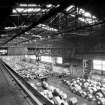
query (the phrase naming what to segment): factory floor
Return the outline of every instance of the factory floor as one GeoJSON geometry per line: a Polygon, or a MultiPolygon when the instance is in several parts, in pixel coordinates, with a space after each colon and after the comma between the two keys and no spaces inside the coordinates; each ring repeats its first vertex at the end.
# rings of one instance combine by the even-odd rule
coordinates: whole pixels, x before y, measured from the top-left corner
{"type": "Polygon", "coordinates": [[[0,65],[0,105],[29,105],[28,99],[27,101],[24,97],[24,95],[22,91],[15,83],[15,81],[13,81],[9,74],[5,70],[1,64],[0,65]]]}
{"type": "MultiPolygon", "coordinates": [[[[86,105],[98,105],[93,101],[88,101],[88,100],[77,95],[71,92],[67,86],[62,83],[61,79],[55,78],[48,78],[47,81],[48,84],[58,88],[63,91],[63,92],[67,94],[68,98],[67,96],[67,99],[74,97],[77,97],[78,101],[78,105],[84,105],[82,104],[86,103],[86,105]]],[[[31,80],[27,82],[31,83],[35,83],[35,84],[39,82],[36,80],[31,80]]],[[[67,78],[64,79],[70,80],[73,78],[71,77],[69,77],[67,78]]],[[[40,91],[42,91],[42,88],[41,90],[39,86],[38,89],[40,91]]]]}

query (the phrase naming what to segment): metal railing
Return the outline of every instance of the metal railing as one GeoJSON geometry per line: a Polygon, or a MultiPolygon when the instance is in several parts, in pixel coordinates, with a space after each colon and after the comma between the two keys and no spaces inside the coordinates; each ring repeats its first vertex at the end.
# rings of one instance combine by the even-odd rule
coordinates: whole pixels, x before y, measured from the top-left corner
{"type": "Polygon", "coordinates": [[[42,95],[28,83],[27,84],[27,80],[26,82],[23,77],[22,77],[18,74],[12,69],[4,62],[1,60],[1,64],[2,64],[5,70],[7,70],[7,71],[12,77],[18,85],[27,95],[31,100],[32,101],[34,105],[53,105],[51,102],[42,95]]]}

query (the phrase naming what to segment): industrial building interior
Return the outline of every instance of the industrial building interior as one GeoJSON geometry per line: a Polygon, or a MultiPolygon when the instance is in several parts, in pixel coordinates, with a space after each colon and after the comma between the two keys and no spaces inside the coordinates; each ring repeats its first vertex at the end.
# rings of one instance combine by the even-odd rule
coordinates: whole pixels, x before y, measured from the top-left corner
{"type": "Polygon", "coordinates": [[[101,0],[0,0],[0,55],[0,105],[105,105],[105,2],[101,0]]]}

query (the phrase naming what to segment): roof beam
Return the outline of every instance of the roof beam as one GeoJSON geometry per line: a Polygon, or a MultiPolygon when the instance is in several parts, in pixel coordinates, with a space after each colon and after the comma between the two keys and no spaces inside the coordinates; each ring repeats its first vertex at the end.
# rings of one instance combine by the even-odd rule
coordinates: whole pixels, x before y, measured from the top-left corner
{"type": "MultiPolygon", "coordinates": [[[[65,8],[69,6],[71,2],[69,1],[64,1],[66,0],[62,1],[62,2],[59,7],[51,9],[48,13],[43,16],[36,22],[37,21],[34,22],[28,27],[20,32],[9,39],[2,44],[1,46],[6,44],[15,38],[21,36],[21,34],[25,33],[25,32],[30,30],[31,29],[35,26],[39,24],[40,23],[41,23],[50,18],[54,15],[55,15],[59,12],[63,11],[65,8]]],[[[71,1],[72,1],[73,0],[71,0],[71,1]]]]}

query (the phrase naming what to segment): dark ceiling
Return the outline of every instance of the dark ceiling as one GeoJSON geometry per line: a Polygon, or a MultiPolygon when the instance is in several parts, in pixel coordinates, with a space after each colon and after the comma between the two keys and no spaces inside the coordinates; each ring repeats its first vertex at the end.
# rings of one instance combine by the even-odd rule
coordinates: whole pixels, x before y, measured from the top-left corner
{"type": "MultiPolygon", "coordinates": [[[[4,27],[7,26],[11,25],[10,20],[16,20],[17,17],[14,17],[10,19],[10,15],[12,12],[12,8],[14,8],[17,4],[18,3],[31,3],[40,4],[44,9],[45,4],[53,4],[55,5],[60,4],[60,7],[52,9],[51,10],[47,15],[41,17],[38,21],[33,21],[31,23],[29,27],[24,30],[20,30],[22,31],[17,33],[18,30],[19,32],[19,29],[14,31],[16,35],[11,36],[11,32],[6,36],[7,32],[5,35],[4,39],[0,41],[1,44],[5,44],[17,37],[29,30],[33,31],[33,27],[41,23],[45,23],[45,24],[49,22],[49,19],[53,16],[57,15],[57,13],[61,12],[70,5],[74,5],[78,7],[88,11],[95,15],[98,19],[99,21],[100,22],[95,25],[100,24],[105,22],[104,17],[105,19],[105,2],[102,0],[10,0],[0,0],[0,14],[1,12],[0,21],[0,31],[2,35],[4,31],[4,27]]],[[[74,37],[76,33],[76,38],[74,38],[75,41],[78,37],[80,38],[79,34],[81,34],[81,31],[82,31],[82,34],[87,34],[87,32],[88,31],[91,30],[89,25],[89,29],[87,25],[79,27],[80,28],[76,27],[75,26],[74,24],[70,26],[72,27],[66,27],[66,29],[68,28],[75,27],[75,28],[68,30],[61,30],[60,32],[56,33],[57,32],[53,33],[52,34],[54,34],[50,37],[54,37],[54,35],[59,35],[63,33],[63,31],[65,31],[66,38],[68,38],[68,33],[72,36],[74,37]],[[78,31],[75,33],[69,33],[69,32],[73,32],[73,30],[78,31]],[[85,33],[84,29],[86,29],[87,30],[85,33]],[[80,30],[79,30],[80,29],[82,29],[84,30],[80,30]]],[[[59,27],[57,21],[52,23],[54,24],[52,25],[50,25],[56,28],[59,27]],[[56,25],[56,26],[54,25],[55,23],[56,25]]],[[[102,33],[101,33],[103,36],[104,30],[103,32],[104,28],[102,28],[98,30],[99,32],[102,31],[102,33]]],[[[47,37],[50,33],[51,36],[51,33],[47,31],[41,34],[44,35],[46,33],[48,34],[47,37]]],[[[33,39],[33,37],[28,36],[28,39],[25,41],[33,39]]],[[[39,34],[40,32],[40,31],[35,31],[34,34],[39,34]]],[[[97,29],[100,27],[93,27],[91,26],[94,31],[94,28],[97,29]]],[[[95,32],[95,36],[96,35],[100,33],[95,32]]],[[[37,18],[35,16],[34,20],[36,19],[37,20],[38,16],[37,17],[37,18]]],[[[65,20],[61,20],[62,24],[64,21],[65,20]]],[[[94,34],[94,32],[93,30],[91,34],[94,34]]],[[[87,37],[83,38],[81,39],[87,39],[87,37]]],[[[37,30],[39,30],[41,29],[38,29],[36,26],[37,30]]],[[[42,30],[41,30],[41,32],[44,31],[42,30]]],[[[25,38],[27,38],[26,35],[25,38]]],[[[99,37],[96,38],[99,39],[99,37]]],[[[63,26],[64,27],[67,25],[63,26]]],[[[22,21],[21,19],[20,21],[22,21]]],[[[64,29],[63,27],[62,29],[64,29]]],[[[103,40],[103,37],[102,38],[103,40]]],[[[24,40],[23,41],[24,43],[24,40]]],[[[20,44],[20,41],[19,42],[20,44]]]]}
{"type": "MultiPolygon", "coordinates": [[[[86,9],[86,10],[90,11],[96,16],[101,19],[103,19],[105,16],[105,4],[104,0],[0,0],[0,13],[2,14],[1,19],[6,19],[4,18],[7,17],[11,12],[11,8],[17,4],[15,3],[32,3],[43,4],[41,5],[51,3],[56,5],[57,4],[66,5],[64,4],[69,3],[69,5],[73,4],[81,7],[86,9]]],[[[0,20],[0,22],[1,21],[3,20],[0,20]]]]}

